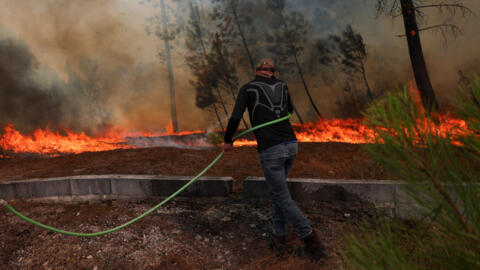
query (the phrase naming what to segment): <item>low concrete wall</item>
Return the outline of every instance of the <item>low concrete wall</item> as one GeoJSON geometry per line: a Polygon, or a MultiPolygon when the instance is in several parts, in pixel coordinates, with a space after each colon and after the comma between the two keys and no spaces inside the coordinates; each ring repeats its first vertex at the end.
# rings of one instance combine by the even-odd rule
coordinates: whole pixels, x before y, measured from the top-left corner
{"type": "MultiPolygon", "coordinates": [[[[90,175],[88,176],[75,176],[5,182],[0,184],[0,198],[8,200],[16,199],[70,201],[87,201],[107,199],[134,198],[141,198],[171,195],[189,181],[193,177],[181,176],[122,175],[90,175]]],[[[410,217],[415,215],[415,205],[410,201],[401,188],[402,182],[386,180],[350,180],[328,179],[304,179],[294,178],[287,181],[290,190],[293,198],[305,205],[312,204],[321,201],[347,201],[372,203],[374,207],[383,209],[395,216],[410,217]]],[[[179,195],[181,197],[226,197],[232,194],[233,181],[232,177],[202,177],[179,195]]],[[[243,198],[269,198],[265,180],[261,177],[247,177],[243,183],[243,198]]]]}
{"type": "MultiPolygon", "coordinates": [[[[409,200],[402,188],[403,182],[386,180],[357,180],[327,179],[311,179],[294,178],[288,179],[287,183],[293,199],[304,204],[311,204],[320,201],[345,201],[368,202],[372,203],[377,208],[381,208],[394,215],[402,217],[410,217],[415,214],[415,206],[413,202],[409,200]]],[[[260,177],[247,177],[243,183],[243,194],[244,198],[257,198],[268,197],[268,192],[266,183],[264,178],[260,177]]]]}
{"type": "MultiPolygon", "coordinates": [[[[81,199],[138,197],[169,196],[188,182],[193,177],[181,176],[161,176],[139,175],[91,175],[87,176],[75,176],[40,179],[33,179],[21,181],[15,181],[5,182],[0,184],[0,197],[7,200],[12,199],[57,198],[62,197],[68,197],[81,199]]],[[[232,177],[202,177],[178,195],[186,197],[225,197],[232,193],[233,181],[232,177]]]]}

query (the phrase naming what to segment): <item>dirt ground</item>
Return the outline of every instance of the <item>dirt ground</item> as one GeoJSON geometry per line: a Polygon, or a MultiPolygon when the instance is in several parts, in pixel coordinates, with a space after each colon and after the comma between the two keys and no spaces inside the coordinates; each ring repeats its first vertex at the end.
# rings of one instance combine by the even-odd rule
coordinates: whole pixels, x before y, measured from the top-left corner
{"type": "MultiPolygon", "coordinates": [[[[30,156],[20,156],[13,158],[0,158],[0,182],[11,180],[79,175],[104,174],[133,174],[193,176],[197,174],[219,154],[221,150],[217,148],[202,149],[200,150],[169,147],[159,147],[155,148],[146,148],[110,151],[106,152],[91,152],[74,155],[68,155],[51,158],[45,158],[30,156]]],[[[289,177],[340,179],[392,179],[391,175],[383,168],[373,162],[362,149],[360,145],[341,143],[299,143],[299,153],[290,173],[289,177]]],[[[247,176],[262,176],[261,170],[256,149],[255,147],[237,147],[225,155],[206,175],[215,176],[232,176],[238,184],[247,176]]]]}
{"type": "MultiPolygon", "coordinates": [[[[239,147],[228,153],[205,175],[234,177],[236,192],[230,198],[216,199],[187,199],[177,198],[139,222],[121,231],[100,237],[88,238],[78,238],[51,233],[20,220],[5,209],[0,207],[0,269],[343,269],[343,263],[339,254],[341,247],[343,231],[371,213],[373,207],[350,202],[326,202],[300,207],[312,223],[330,251],[330,257],[321,265],[306,257],[302,251],[302,244],[289,224],[288,245],[280,250],[273,248],[270,233],[270,205],[268,201],[246,201],[240,198],[241,181],[247,176],[262,176],[255,147],[239,147]]],[[[199,172],[217,156],[220,150],[213,148],[200,150],[160,147],[69,155],[52,158],[42,158],[31,156],[20,156],[0,159],[0,181],[75,175],[106,174],[194,175],[199,172]]],[[[74,204],[58,204],[34,202],[12,202],[13,206],[26,215],[49,225],[72,231],[92,232],[111,228],[137,216],[158,203],[160,200],[129,201],[121,200],[74,204]]],[[[339,143],[299,143],[299,154],[289,177],[344,179],[391,179],[390,174],[369,159],[359,145],[339,143]]]]}
{"type": "MultiPolygon", "coordinates": [[[[321,264],[310,259],[303,252],[303,246],[290,225],[288,226],[287,245],[278,249],[273,246],[270,234],[270,210],[269,203],[265,201],[245,201],[237,198],[215,199],[179,199],[174,200],[137,223],[120,231],[99,237],[85,238],[67,236],[49,232],[29,224],[19,219],[4,208],[0,208],[0,265],[2,269],[344,269],[343,263],[339,253],[341,246],[343,229],[350,227],[368,214],[369,207],[358,204],[339,202],[321,203],[307,209],[300,206],[328,248],[331,256],[321,264]]],[[[13,206],[28,216],[50,225],[72,231],[91,232],[107,229],[121,224],[154,206],[157,201],[150,200],[136,201],[117,200],[92,203],[81,203],[76,205],[26,202],[13,202],[13,206]]]]}

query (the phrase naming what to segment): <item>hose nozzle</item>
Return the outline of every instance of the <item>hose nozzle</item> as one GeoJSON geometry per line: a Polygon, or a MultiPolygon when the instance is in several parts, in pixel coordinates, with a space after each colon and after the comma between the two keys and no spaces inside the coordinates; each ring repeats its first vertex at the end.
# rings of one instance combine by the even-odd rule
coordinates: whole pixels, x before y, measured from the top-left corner
{"type": "Polygon", "coordinates": [[[4,206],[3,207],[7,206],[8,203],[4,200],[2,199],[0,199],[0,206],[4,206]]]}

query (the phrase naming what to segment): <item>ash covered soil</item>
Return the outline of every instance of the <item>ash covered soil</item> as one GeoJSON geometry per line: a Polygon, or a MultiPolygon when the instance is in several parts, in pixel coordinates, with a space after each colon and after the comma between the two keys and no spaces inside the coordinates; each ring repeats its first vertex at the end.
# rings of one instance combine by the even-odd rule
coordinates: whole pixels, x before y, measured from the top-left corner
{"type": "MultiPolygon", "coordinates": [[[[99,174],[134,174],[191,176],[197,174],[213,160],[222,150],[218,148],[200,149],[200,150],[170,147],[157,147],[99,152],[91,152],[74,155],[68,155],[51,158],[43,158],[31,156],[21,156],[0,159],[0,182],[36,178],[99,174]]],[[[336,179],[392,179],[391,175],[383,168],[373,162],[362,149],[360,145],[343,143],[299,143],[299,153],[288,177],[336,179]]],[[[211,176],[232,176],[239,185],[246,176],[262,176],[256,147],[236,147],[225,155],[214,167],[204,175],[211,176]]]]}
{"type": "MultiPolygon", "coordinates": [[[[322,266],[305,256],[302,251],[302,243],[298,240],[292,227],[288,225],[288,245],[281,250],[272,248],[270,229],[271,210],[269,201],[246,201],[240,198],[241,182],[247,176],[262,176],[255,147],[238,147],[225,155],[206,175],[234,177],[236,183],[233,195],[229,198],[212,199],[176,198],[157,211],[131,226],[118,232],[99,237],[87,238],[71,237],[49,232],[22,221],[4,208],[0,208],[0,269],[343,269],[343,263],[338,253],[341,249],[343,232],[374,211],[373,206],[350,202],[322,202],[300,206],[331,252],[329,257],[322,266]]],[[[198,150],[160,147],[154,148],[136,149],[86,153],[49,158],[26,156],[0,159],[0,182],[33,178],[96,174],[194,175],[199,172],[216,157],[221,150],[217,148],[198,150]]],[[[137,201],[117,200],[75,204],[31,202],[11,202],[12,206],[26,215],[43,223],[70,231],[91,232],[108,229],[123,223],[149,209],[159,202],[161,198],[137,201]]],[[[344,179],[392,179],[387,171],[371,161],[359,145],[339,143],[300,143],[298,156],[289,177],[344,179]]]]}
{"type": "MultiPolygon", "coordinates": [[[[344,264],[339,253],[342,243],[342,232],[350,228],[369,213],[369,206],[342,202],[325,202],[314,205],[300,206],[310,220],[329,250],[330,256],[321,264],[310,259],[303,252],[303,246],[289,224],[287,228],[287,245],[280,249],[273,248],[270,232],[270,210],[269,203],[265,201],[246,201],[236,198],[210,199],[186,199],[178,198],[136,223],[120,231],[99,237],[85,238],[67,236],[49,232],[24,222],[3,208],[0,209],[0,264],[2,269],[303,269],[344,269],[344,264]]],[[[55,204],[35,202],[16,202],[11,205],[25,214],[41,222],[68,230],[84,232],[98,231],[119,225],[153,207],[158,201],[149,199],[140,201],[127,201],[121,200],[73,204],[55,204]]]]}

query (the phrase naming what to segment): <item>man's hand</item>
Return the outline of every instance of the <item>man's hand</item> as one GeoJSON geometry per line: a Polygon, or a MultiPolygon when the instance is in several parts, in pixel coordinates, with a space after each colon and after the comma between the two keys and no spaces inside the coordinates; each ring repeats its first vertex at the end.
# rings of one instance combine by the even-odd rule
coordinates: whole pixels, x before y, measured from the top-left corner
{"type": "Polygon", "coordinates": [[[223,146],[224,152],[227,152],[233,149],[233,143],[224,143],[224,148],[223,146]]]}

